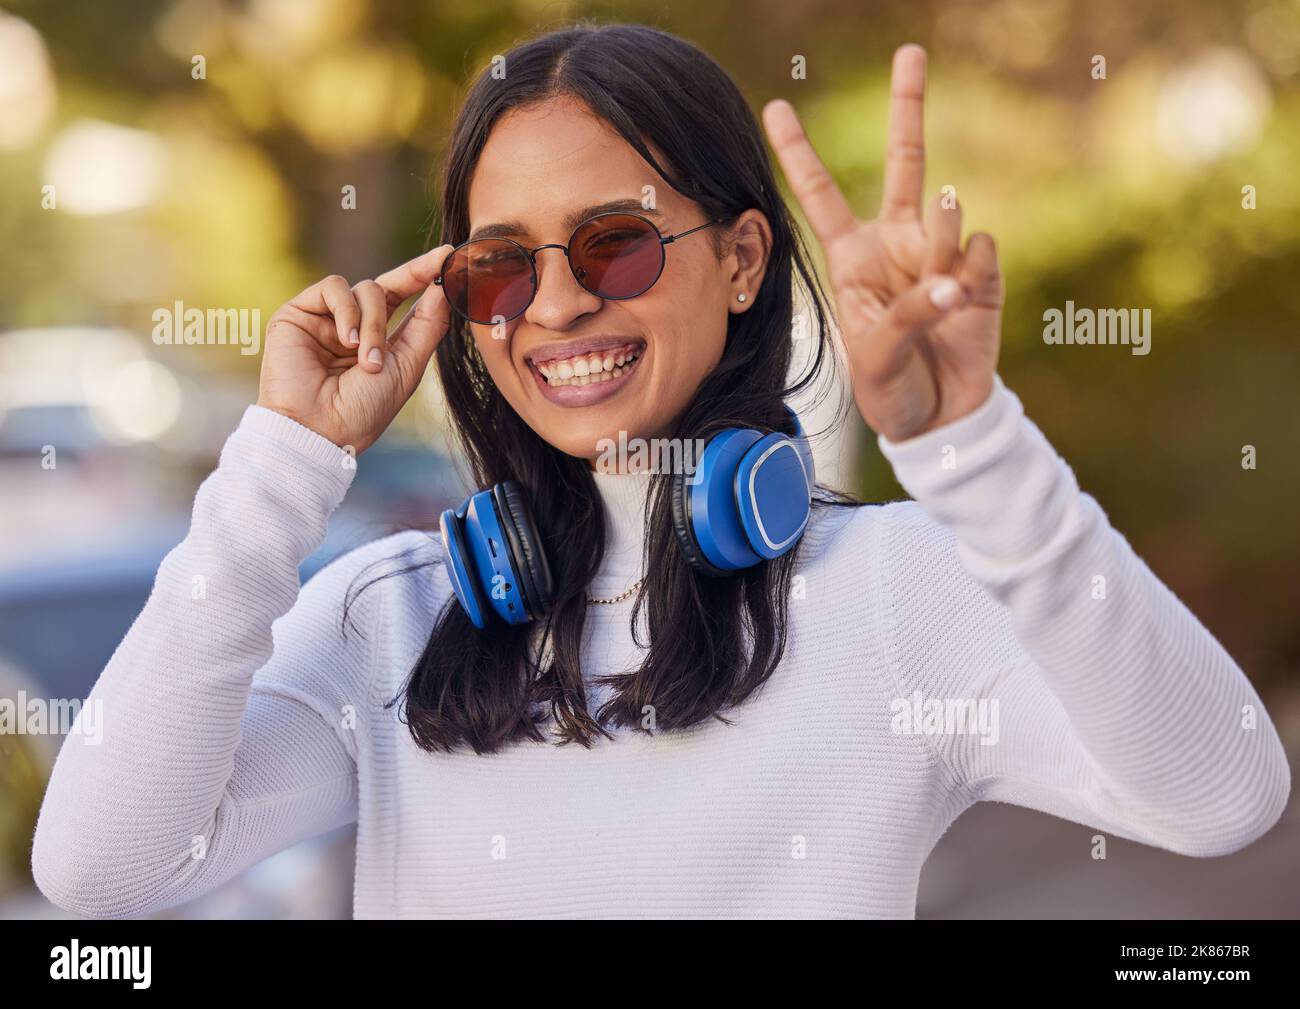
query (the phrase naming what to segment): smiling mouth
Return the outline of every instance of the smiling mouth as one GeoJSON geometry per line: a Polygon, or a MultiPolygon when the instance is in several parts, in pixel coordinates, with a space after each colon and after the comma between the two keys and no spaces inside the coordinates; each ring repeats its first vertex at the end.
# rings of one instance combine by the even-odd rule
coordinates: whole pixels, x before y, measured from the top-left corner
{"type": "Polygon", "coordinates": [[[630,372],[646,350],[644,341],[633,340],[620,345],[565,357],[552,357],[546,360],[529,359],[529,364],[548,388],[556,388],[606,383],[622,378],[630,372]]]}

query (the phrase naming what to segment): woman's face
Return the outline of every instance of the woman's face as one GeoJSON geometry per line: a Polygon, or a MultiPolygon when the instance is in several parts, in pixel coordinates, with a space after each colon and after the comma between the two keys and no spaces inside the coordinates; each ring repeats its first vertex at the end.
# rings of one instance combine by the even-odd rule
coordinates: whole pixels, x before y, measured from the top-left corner
{"type": "MultiPolygon", "coordinates": [[[[730,226],[717,225],[665,246],[664,270],[653,288],[633,299],[605,301],[579,286],[561,249],[537,253],[538,292],[522,316],[500,326],[471,325],[476,343],[495,384],[522,419],[545,440],[570,455],[594,459],[601,439],[666,437],[723,351],[729,313],[747,310],[753,303],[771,245],[770,230],[762,212],[749,210],[730,226]],[[597,363],[613,377],[595,381],[591,374],[597,363]],[[711,231],[724,240],[724,255],[718,259],[711,231]]],[[[548,243],[567,244],[576,224],[603,210],[617,209],[650,218],[666,237],[707,222],[701,207],[677,193],[612,128],[575,100],[564,98],[510,111],[497,122],[483,150],[469,190],[470,235],[476,238],[485,228],[530,248],[548,243]]]]}

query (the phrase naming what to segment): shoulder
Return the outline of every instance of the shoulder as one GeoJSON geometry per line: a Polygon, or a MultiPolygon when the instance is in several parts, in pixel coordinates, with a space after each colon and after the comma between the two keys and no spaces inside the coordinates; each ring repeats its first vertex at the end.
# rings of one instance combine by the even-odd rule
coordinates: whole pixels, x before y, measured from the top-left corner
{"type": "Polygon", "coordinates": [[[330,648],[338,651],[368,653],[389,613],[401,613],[406,600],[422,598],[430,600],[436,594],[443,555],[441,542],[436,532],[406,531],[372,540],[331,560],[305,582],[292,609],[274,625],[276,648],[330,648]]]}
{"type": "Polygon", "coordinates": [[[952,606],[968,609],[984,607],[984,594],[962,565],[957,537],[951,528],[933,518],[914,500],[903,500],[855,507],[820,506],[805,533],[806,553],[801,553],[801,564],[817,567],[830,576],[838,586],[852,586],[878,600],[882,607],[901,616],[917,616],[952,606]]]}
{"type": "Polygon", "coordinates": [[[815,508],[803,538],[800,557],[805,563],[834,562],[838,559],[848,559],[860,569],[864,559],[884,566],[899,549],[925,554],[940,553],[955,554],[955,537],[947,527],[935,521],[913,499],[889,502],[855,505],[821,504],[815,508]]]}
{"type": "Polygon", "coordinates": [[[440,535],[436,531],[418,530],[406,530],[375,539],[340,553],[325,564],[306,584],[335,582],[362,574],[372,568],[382,573],[414,564],[438,564],[442,562],[443,553],[440,535]]]}
{"type": "Polygon", "coordinates": [[[305,582],[300,593],[300,601],[341,609],[344,605],[361,607],[360,612],[373,613],[377,602],[387,595],[404,592],[427,581],[441,567],[443,552],[440,536],[436,531],[407,530],[373,540],[343,553],[329,561],[305,582]],[[423,570],[425,578],[408,578],[423,570]]]}
{"type": "Polygon", "coordinates": [[[406,628],[392,626],[393,620],[411,621],[406,614],[435,613],[437,597],[447,583],[441,573],[442,545],[436,532],[407,531],[373,540],[330,561],[306,581],[289,611],[272,625],[273,651],[271,660],[255,676],[254,687],[304,699],[312,698],[334,711],[342,700],[364,696],[373,670],[376,650],[405,635],[406,628]]]}
{"type": "MultiPolygon", "coordinates": [[[[925,678],[942,668],[950,672],[944,675],[967,675],[951,671],[999,668],[1019,650],[1008,610],[973,577],[963,562],[960,541],[952,528],[930,516],[916,501],[908,500],[881,506],[878,517],[879,589],[886,629],[900,662],[899,675],[913,686],[925,686],[925,678]]],[[[931,681],[928,689],[960,691],[953,681],[942,687],[931,681]]]]}

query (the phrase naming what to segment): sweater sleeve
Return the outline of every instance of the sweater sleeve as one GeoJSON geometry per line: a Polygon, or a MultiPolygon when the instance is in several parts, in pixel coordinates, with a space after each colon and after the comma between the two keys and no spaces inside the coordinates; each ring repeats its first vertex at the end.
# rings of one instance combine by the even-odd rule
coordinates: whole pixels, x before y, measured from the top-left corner
{"type": "Polygon", "coordinates": [[[1011,802],[1190,856],[1214,856],[1238,850],[1265,833],[1280,818],[1290,790],[1290,771],[1277,732],[1249,681],[1223,648],[1111,527],[1095,499],[1079,490],[1074,475],[998,378],[987,403],[961,420],[903,443],[878,442],[916,504],[893,506],[880,526],[887,570],[885,592],[890,660],[899,686],[894,731],[915,731],[931,744],[950,786],[951,814],[980,799],[1011,802]]]}
{"type": "Polygon", "coordinates": [[[145,606],[93,686],[77,722],[93,713],[101,725],[97,732],[73,730],[61,746],[39,816],[32,851],[33,876],[44,895],[64,909],[93,918],[143,915],[200,896],[277,850],[355,820],[357,798],[355,748],[342,713],[329,709],[327,689],[302,689],[302,685],[364,676],[371,642],[353,634],[341,640],[336,601],[345,583],[341,564],[328,566],[299,593],[298,566],[323,540],[329,514],[341,502],[356,470],[351,457],[316,433],[273,411],[251,405],[223,448],[219,465],[197,491],[188,536],[164,558],[145,606]]]}

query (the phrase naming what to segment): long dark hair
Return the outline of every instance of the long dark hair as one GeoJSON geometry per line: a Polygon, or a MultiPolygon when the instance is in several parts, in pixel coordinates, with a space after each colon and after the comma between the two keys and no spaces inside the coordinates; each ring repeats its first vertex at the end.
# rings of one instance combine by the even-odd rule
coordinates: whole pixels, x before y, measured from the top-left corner
{"type": "MultiPolygon", "coordinates": [[[[646,511],[646,575],[630,617],[636,635],[643,608],[648,614],[648,648],[640,668],[598,678],[613,687],[610,700],[590,714],[579,660],[588,586],[606,550],[603,508],[586,459],[568,456],[544,441],[516,414],[492,382],[467,325],[455,319],[435,355],[454,434],[480,488],[511,478],[526,486],[555,577],[558,595],[550,617],[537,629],[495,622],[478,631],[451,595],[397,701],[417,745],[432,752],[467,744],[481,754],[519,740],[544,741],[543,723],[553,718],[557,741],[588,745],[611,725],[650,729],[671,731],[694,725],[743,702],[772,675],[785,649],[790,588],[798,551],[723,579],[695,575],[677,547],[672,529],[668,474],[653,476],[646,511]]],[[[576,97],[612,126],[674,189],[695,202],[708,217],[732,221],[750,207],[763,211],[773,231],[773,243],[764,278],[750,311],[730,315],[723,357],[703,382],[673,435],[701,439],[732,425],[793,433],[782,404],[836,361],[827,337],[829,309],[801,238],[776,186],[758,123],[732,79],[705,52],[670,34],[643,26],[582,24],[538,36],[507,53],[503,79],[485,71],[472,85],[454,124],[442,178],[442,230],[429,244],[460,243],[469,236],[468,191],[477,161],[495,123],[508,110],[560,96],[576,97]],[[806,369],[790,384],[796,277],[802,287],[813,346],[806,369]],[[646,140],[670,163],[660,165],[646,140]]],[[[859,502],[819,487],[814,508],[859,502]]],[[[711,230],[716,255],[724,252],[718,230],[711,230]]]]}

